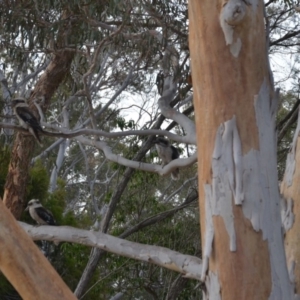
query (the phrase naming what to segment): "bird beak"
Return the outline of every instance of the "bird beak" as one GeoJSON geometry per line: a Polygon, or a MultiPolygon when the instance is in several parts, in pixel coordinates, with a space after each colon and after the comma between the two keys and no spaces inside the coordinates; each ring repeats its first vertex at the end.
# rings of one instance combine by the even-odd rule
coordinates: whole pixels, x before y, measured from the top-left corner
{"type": "Polygon", "coordinates": [[[28,211],[29,210],[29,206],[28,205],[25,209],[25,211],[28,211]]]}

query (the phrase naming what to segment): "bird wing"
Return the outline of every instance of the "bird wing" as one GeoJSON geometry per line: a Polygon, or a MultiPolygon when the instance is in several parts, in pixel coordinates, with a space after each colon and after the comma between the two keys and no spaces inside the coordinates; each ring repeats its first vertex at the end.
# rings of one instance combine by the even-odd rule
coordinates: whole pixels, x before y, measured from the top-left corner
{"type": "Polygon", "coordinates": [[[16,110],[17,113],[23,121],[31,126],[32,128],[37,129],[41,131],[43,131],[37,119],[30,110],[29,108],[25,107],[17,107],[16,110]]]}
{"type": "Polygon", "coordinates": [[[171,145],[172,151],[172,160],[174,160],[178,158],[179,158],[180,154],[179,150],[175,147],[171,145]]]}
{"type": "Polygon", "coordinates": [[[162,95],[164,86],[164,75],[162,71],[160,71],[157,76],[156,81],[156,83],[158,91],[159,94],[162,95]]]}
{"type": "Polygon", "coordinates": [[[155,139],[155,143],[163,147],[168,147],[169,145],[169,141],[167,139],[160,137],[159,137],[155,139]]]}
{"type": "Polygon", "coordinates": [[[40,218],[46,222],[47,222],[48,225],[56,225],[56,223],[53,217],[52,213],[43,207],[36,207],[35,210],[37,214],[40,218]]]}

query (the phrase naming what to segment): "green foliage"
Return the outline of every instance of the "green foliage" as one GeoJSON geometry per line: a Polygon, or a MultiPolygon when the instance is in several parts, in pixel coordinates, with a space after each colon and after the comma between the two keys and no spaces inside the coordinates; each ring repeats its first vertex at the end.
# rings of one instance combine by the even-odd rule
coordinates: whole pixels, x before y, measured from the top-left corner
{"type": "Polygon", "coordinates": [[[51,260],[53,265],[56,269],[58,273],[62,276],[63,280],[67,283],[69,287],[73,290],[75,289],[77,284],[86,265],[89,255],[90,251],[89,247],[77,244],[67,243],[61,243],[57,248],[55,252],[51,256],[51,260]]]}
{"type": "Polygon", "coordinates": [[[122,131],[125,129],[134,129],[135,125],[135,124],[134,120],[130,119],[128,122],[125,118],[121,117],[119,117],[116,119],[117,125],[122,131]]]}
{"type": "MultiPolygon", "coordinates": [[[[63,216],[63,214],[65,207],[66,192],[65,189],[65,182],[59,178],[57,181],[57,189],[53,193],[49,194],[48,191],[49,181],[49,177],[45,168],[39,159],[35,164],[30,170],[29,183],[27,187],[27,200],[35,199],[39,199],[43,205],[52,212],[56,221],[60,225],[70,225],[72,226],[76,224],[74,214],[70,212],[63,216]]],[[[28,212],[24,212],[22,220],[28,223],[34,224],[34,222],[29,216],[28,212]]]]}
{"type": "Polygon", "coordinates": [[[0,295],[1,299],[7,299],[22,300],[14,288],[2,273],[0,273],[0,295]],[[8,297],[6,298],[3,297],[8,297]]]}
{"type": "Polygon", "coordinates": [[[47,171],[40,160],[37,160],[32,168],[30,169],[29,174],[29,180],[27,186],[27,190],[26,197],[28,200],[33,199],[38,199],[42,202],[47,196],[48,192],[47,192],[49,184],[49,177],[47,171]]]}

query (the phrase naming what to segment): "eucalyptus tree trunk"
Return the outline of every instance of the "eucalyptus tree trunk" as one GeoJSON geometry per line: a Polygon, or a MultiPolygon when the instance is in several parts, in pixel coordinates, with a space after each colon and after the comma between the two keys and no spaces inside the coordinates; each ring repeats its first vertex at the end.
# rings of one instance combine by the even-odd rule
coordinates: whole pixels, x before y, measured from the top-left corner
{"type": "MultiPolygon", "coordinates": [[[[21,133],[17,133],[12,151],[10,164],[5,186],[3,201],[7,207],[15,217],[17,219],[19,219],[26,205],[25,200],[26,185],[28,177],[28,173],[31,159],[33,155],[33,151],[36,143],[31,135],[21,133]]],[[[32,101],[33,100],[40,100],[40,104],[43,111],[45,112],[50,104],[51,98],[61,82],[69,71],[74,55],[73,51],[62,50],[56,53],[43,74],[38,81],[30,98],[29,103],[33,111],[35,111],[37,115],[36,108],[32,101]]]]}
{"type": "Polygon", "coordinates": [[[206,287],[204,294],[204,299],[293,299],[293,287],[289,280],[284,251],[280,212],[280,197],[278,188],[275,127],[274,123],[277,106],[277,102],[268,60],[268,43],[266,38],[264,14],[264,4],[262,0],[231,0],[227,1],[215,0],[189,0],[189,11],[190,33],[189,40],[190,46],[197,132],[201,226],[203,254],[202,278],[206,287]]]}
{"type": "Polygon", "coordinates": [[[283,197],[282,202],[282,214],[283,226],[285,234],[285,246],[287,263],[290,279],[294,283],[295,299],[300,299],[300,237],[299,233],[300,223],[300,218],[299,214],[300,210],[300,146],[299,132],[300,130],[300,121],[298,117],[298,124],[295,131],[293,143],[287,158],[286,167],[284,178],[281,184],[281,192],[283,197]]]}

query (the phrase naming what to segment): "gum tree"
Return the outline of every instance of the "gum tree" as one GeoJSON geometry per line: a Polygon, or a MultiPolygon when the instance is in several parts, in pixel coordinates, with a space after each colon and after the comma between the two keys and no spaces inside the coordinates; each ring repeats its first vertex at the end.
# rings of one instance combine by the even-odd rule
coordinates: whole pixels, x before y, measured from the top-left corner
{"type": "Polygon", "coordinates": [[[276,149],[275,120],[278,96],[274,90],[273,80],[268,60],[268,35],[265,30],[264,1],[204,1],[200,2],[191,0],[189,4],[190,30],[190,45],[198,146],[199,182],[202,244],[203,248],[203,261],[202,278],[206,286],[205,299],[293,299],[293,289],[287,271],[281,226],[280,205],[280,196],[278,188],[276,149]]]}

